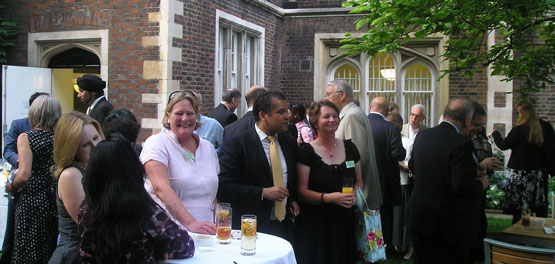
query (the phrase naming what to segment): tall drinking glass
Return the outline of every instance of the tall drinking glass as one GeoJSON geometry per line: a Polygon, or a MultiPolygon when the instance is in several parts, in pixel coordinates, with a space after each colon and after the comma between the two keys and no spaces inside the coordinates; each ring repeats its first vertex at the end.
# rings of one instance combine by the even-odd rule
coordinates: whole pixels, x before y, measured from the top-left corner
{"type": "Polygon", "coordinates": [[[243,215],[241,218],[241,254],[249,256],[255,255],[256,251],[256,243],[257,219],[256,215],[243,215]]]}
{"type": "Polygon", "coordinates": [[[354,179],[353,177],[345,177],[344,179],[343,177],[342,193],[346,194],[349,193],[353,193],[354,179]]]}
{"type": "Polygon", "coordinates": [[[216,214],[217,236],[216,234],[218,244],[231,244],[231,231],[232,211],[231,207],[229,203],[219,203],[217,209],[216,214]]]}

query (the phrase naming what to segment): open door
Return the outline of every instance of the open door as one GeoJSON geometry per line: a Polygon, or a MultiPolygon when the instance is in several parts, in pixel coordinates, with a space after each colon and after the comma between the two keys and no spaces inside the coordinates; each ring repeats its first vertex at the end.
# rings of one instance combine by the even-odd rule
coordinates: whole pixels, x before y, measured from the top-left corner
{"type": "Polygon", "coordinates": [[[27,117],[29,108],[28,101],[30,96],[36,92],[43,92],[48,93],[54,96],[59,100],[62,107],[62,113],[73,111],[74,107],[73,73],[73,69],[58,69],[42,68],[2,65],[2,148],[2,152],[4,148],[4,139],[13,120],[27,117]]]}
{"type": "Polygon", "coordinates": [[[44,92],[52,94],[52,70],[47,68],[24,67],[18,66],[3,65],[2,68],[2,139],[2,151],[4,148],[4,139],[13,120],[27,117],[29,108],[28,102],[31,95],[36,92],[44,92]]]}

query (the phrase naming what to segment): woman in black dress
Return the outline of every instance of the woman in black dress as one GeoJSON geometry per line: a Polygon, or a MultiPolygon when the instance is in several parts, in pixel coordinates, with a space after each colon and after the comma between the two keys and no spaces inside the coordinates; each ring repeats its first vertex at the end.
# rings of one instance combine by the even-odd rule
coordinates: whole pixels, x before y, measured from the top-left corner
{"type": "Polygon", "coordinates": [[[513,214],[513,223],[518,222],[521,218],[523,204],[536,213],[547,204],[546,189],[547,187],[546,176],[543,171],[546,165],[544,161],[544,137],[541,124],[537,115],[531,104],[525,104],[518,105],[518,110],[519,116],[517,122],[517,126],[513,127],[505,139],[502,138],[499,132],[495,130],[491,133],[497,146],[502,150],[511,149],[512,152],[507,165],[509,173],[505,190],[505,210],[513,214]]]}
{"type": "Polygon", "coordinates": [[[20,189],[20,198],[16,206],[15,225],[15,240],[12,263],[47,263],[56,247],[57,228],[56,189],[56,183],[49,170],[54,165],[53,158],[53,132],[56,124],[61,114],[61,105],[53,96],[43,95],[37,98],[29,108],[29,119],[32,130],[18,136],[19,171],[13,181],[6,185],[6,192],[12,192],[20,189]]]}
{"type": "Polygon", "coordinates": [[[356,193],[342,193],[342,186],[345,178],[350,178],[357,187],[362,188],[363,184],[359,162],[360,158],[358,151],[352,141],[336,139],[335,134],[339,124],[339,109],[331,102],[325,100],[311,105],[310,114],[310,122],[319,135],[318,139],[309,144],[305,143],[301,144],[299,150],[298,174],[299,178],[298,191],[301,204],[301,213],[297,220],[297,258],[299,263],[307,264],[312,263],[331,263],[335,264],[348,263],[354,263],[356,246],[355,239],[355,218],[353,205],[356,193]]]}

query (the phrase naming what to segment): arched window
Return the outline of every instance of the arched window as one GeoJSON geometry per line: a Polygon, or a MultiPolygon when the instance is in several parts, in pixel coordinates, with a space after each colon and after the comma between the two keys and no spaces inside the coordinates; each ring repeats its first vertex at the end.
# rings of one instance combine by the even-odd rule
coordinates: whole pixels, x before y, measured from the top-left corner
{"type": "Polygon", "coordinates": [[[410,115],[411,106],[417,104],[421,104],[425,106],[426,110],[425,114],[427,118],[425,122],[430,126],[432,121],[432,105],[434,92],[433,90],[432,73],[428,67],[420,63],[414,63],[407,68],[404,74],[404,85],[402,95],[403,100],[402,104],[406,106],[403,113],[404,117],[408,118],[410,115]]]}
{"type": "Polygon", "coordinates": [[[357,100],[359,100],[360,92],[360,81],[359,74],[355,67],[349,64],[345,63],[336,69],[334,75],[334,79],[339,80],[343,80],[350,84],[353,88],[353,97],[357,100]]]}
{"type": "Polygon", "coordinates": [[[331,63],[329,70],[328,81],[335,79],[346,80],[353,88],[353,95],[355,100],[359,100],[361,109],[367,113],[371,101],[376,97],[386,97],[388,101],[398,104],[404,123],[408,123],[411,107],[416,104],[422,104],[426,109],[426,125],[431,126],[433,123],[434,110],[435,78],[435,70],[426,59],[415,53],[403,53],[398,51],[393,53],[379,53],[372,57],[369,57],[363,54],[340,59],[331,63]]]}
{"type": "Polygon", "coordinates": [[[368,91],[367,89],[368,102],[370,102],[373,98],[381,96],[387,98],[391,102],[397,102],[396,97],[396,69],[394,59],[387,53],[380,53],[372,57],[368,62],[368,91]]]}

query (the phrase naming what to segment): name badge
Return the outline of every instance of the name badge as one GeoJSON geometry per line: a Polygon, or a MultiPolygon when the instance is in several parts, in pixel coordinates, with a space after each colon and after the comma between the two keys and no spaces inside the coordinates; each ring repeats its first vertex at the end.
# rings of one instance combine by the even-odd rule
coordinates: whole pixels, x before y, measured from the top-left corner
{"type": "Polygon", "coordinates": [[[352,159],[351,161],[346,161],[346,168],[353,168],[355,167],[355,163],[352,159]]]}

